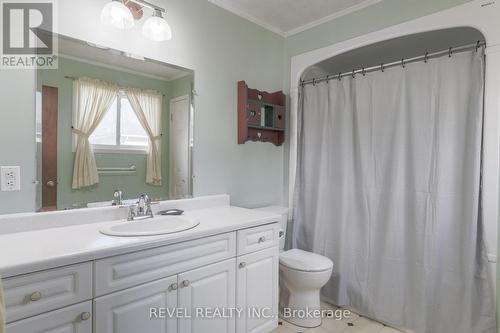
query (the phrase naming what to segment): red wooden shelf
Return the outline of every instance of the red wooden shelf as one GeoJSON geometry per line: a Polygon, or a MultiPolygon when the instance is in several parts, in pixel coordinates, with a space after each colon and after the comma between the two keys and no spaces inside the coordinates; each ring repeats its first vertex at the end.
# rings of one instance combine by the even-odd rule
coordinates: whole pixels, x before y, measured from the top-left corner
{"type": "Polygon", "coordinates": [[[271,93],[248,88],[245,81],[238,81],[238,144],[243,144],[247,141],[271,142],[278,146],[283,144],[285,136],[285,121],[286,117],[285,96],[282,91],[271,93]]]}

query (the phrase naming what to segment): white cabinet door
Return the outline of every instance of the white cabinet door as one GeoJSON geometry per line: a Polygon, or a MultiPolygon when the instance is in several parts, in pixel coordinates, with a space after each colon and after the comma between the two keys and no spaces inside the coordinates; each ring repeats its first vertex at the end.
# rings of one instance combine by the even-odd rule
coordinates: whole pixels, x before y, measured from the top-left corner
{"type": "Polygon", "coordinates": [[[278,295],[279,251],[278,247],[273,247],[268,249],[238,257],[237,280],[237,307],[243,310],[242,314],[237,320],[237,333],[266,333],[271,331],[278,326],[278,295]]]}
{"type": "Polygon", "coordinates": [[[89,300],[88,302],[82,303],[61,309],[49,312],[9,324],[6,327],[6,333],[92,333],[92,304],[89,300]]]}
{"type": "Polygon", "coordinates": [[[95,312],[94,323],[95,328],[94,333],[137,333],[141,332],[168,333],[177,333],[177,319],[174,317],[169,317],[167,309],[172,310],[176,308],[177,304],[177,276],[173,276],[98,298],[94,302],[94,308],[95,312]]]}
{"type": "Polygon", "coordinates": [[[228,316],[227,311],[235,308],[235,270],[236,260],[233,258],[214,264],[180,274],[178,278],[179,288],[179,307],[184,308],[190,313],[191,318],[179,319],[180,333],[235,333],[235,316],[228,316]],[[225,309],[225,313],[221,312],[225,309]]]}

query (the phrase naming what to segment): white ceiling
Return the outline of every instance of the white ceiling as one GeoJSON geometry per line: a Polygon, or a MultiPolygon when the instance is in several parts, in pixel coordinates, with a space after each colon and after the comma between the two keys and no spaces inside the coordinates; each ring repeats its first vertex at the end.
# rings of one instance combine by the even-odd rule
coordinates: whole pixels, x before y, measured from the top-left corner
{"type": "Polygon", "coordinates": [[[191,71],[175,66],[129,54],[114,49],[104,48],[77,40],[59,36],[58,44],[60,56],[85,62],[101,66],[133,73],[149,77],[166,81],[172,81],[193,73],[191,71]]]}
{"type": "Polygon", "coordinates": [[[210,2],[264,27],[270,30],[285,36],[289,36],[350,13],[382,1],[383,0],[209,0],[210,2]]]}

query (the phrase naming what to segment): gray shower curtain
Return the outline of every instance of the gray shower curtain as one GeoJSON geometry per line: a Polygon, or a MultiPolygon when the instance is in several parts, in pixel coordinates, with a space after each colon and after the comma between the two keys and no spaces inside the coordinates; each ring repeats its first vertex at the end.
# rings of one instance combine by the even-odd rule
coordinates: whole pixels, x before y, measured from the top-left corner
{"type": "Polygon", "coordinates": [[[480,182],[484,73],[484,55],[480,50],[461,53],[378,72],[305,86],[301,91],[299,117],[298,161],[294,208],[294,246],[327,256],[334,261],[334,274],[322,293],[340,305],[351,306],[367,316],[420,333],[496,333],[493,293],[489,276],[480,216],[480,182]]]}

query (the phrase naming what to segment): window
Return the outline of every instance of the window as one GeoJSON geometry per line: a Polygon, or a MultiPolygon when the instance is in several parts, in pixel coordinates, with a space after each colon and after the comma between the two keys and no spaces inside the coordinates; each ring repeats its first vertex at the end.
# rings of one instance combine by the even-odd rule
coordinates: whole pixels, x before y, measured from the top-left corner
{"type": "Polygon", "coordinates": [[[135,151],[139,150],[146,151],[148,147],[149,140],[146,132],[141,125],[134,112],[127,97],[123,93],[119,93],[105,116],[96,129],[89,138],[90,143],[92,144],[95,150],[111,151],[116,150],[122,151],[127,150],[135,151]]]}

